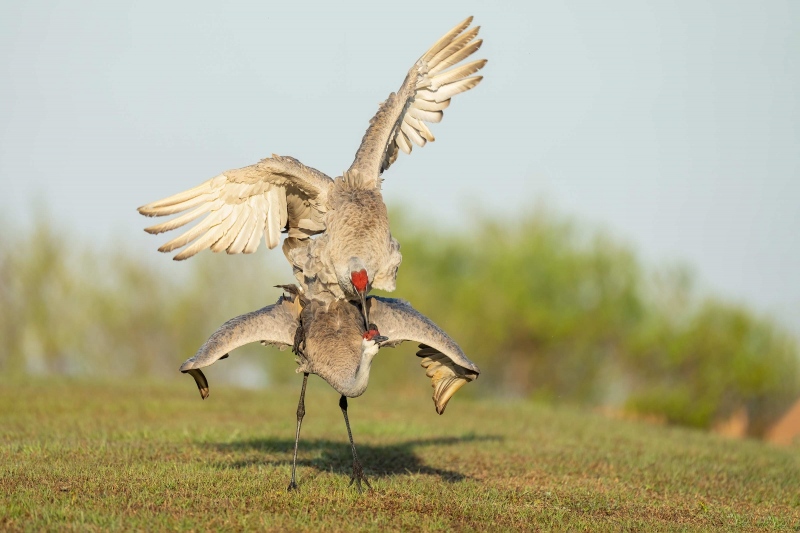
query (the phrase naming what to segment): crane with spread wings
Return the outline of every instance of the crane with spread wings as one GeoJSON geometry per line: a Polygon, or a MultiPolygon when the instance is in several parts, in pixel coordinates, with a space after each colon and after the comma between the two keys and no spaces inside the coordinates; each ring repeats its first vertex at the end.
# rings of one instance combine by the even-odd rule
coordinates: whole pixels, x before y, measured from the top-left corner
{"type": "Polygon", "coordinates": [[[362,480],[369,486],[354,445],[347,412],[347,399],[361,396],[367,388],[373,360],[382,347],[393,347],[406,341],[419,343],[418,355],[434,390],[433,401],[437,413],[442,414],[452,396],[465,384],[477,378],[480,373],[479,367],[467,357],[457,343],[432,321],[403,300],[370,296],[365,300],[375,323],[364,326],[361,320],[360,304],[338,299],[329,304],[305,298],[296,286],[281,286],[287,292],[274,304],[229,320],[214,332],[193,357],[183,363],[180,370],[194,378],[203,399],[209,396],[209,384],[201,369],[229,356],[232,350],[249,343],[259,342],[281,348],[292,347],[298,356],[298,372],[304,376],[297,412],[297,422],[290,490],[297,489],[295,478],[297,452],[301,425],[305,412],[305,390],[309,374],[317,374],[341,395],[339,404],[344,417],[353,454],[353,471],[351,482],[355,481],[360,492],[362,480]]]}
{"type": "Polygon", "coordinates": [[[371,120],[351,167],[335,179],[290,157],[274,155],[253,165],[225,172],[191,189],[140,207],[139,212],[148,217],[180,214],[175,218],[146,228],[147,233],[158,234],[180,228],[200,218],[197,223],[159,248],[162,253],[182,249],[173,258],[182,261],[205,249],[232,254],[256,252],[263,236],[269,249],[277,247],[282,233],[287,233],[282,250],[293,267],[298,282],[309,297],[328,302],[343,299],[360,302],[366,326],[369,322],[365,297],[372,288],[394,291],[401,258],[399,243],[391,235],[387,210],[380,190],[382,173],[396,161],[400,150],[410,155],[413,145],[421,147],[435,139],[427,124],[440,122],[453,96],[475,87],[483,78],[475,75],[488,62],[484,59],[461,63],[480,48],[482,40],[477,38],[479,27],[469,28],[473,19],[469,17],[438,40],[411,68],[397,93],[391,93],[371,120]]]}

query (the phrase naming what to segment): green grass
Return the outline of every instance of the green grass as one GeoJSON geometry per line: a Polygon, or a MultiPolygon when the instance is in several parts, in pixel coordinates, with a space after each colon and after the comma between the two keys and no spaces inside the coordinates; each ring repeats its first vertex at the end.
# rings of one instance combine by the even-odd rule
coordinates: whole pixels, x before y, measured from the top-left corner
{"type": "Polygon", "coordinates": [[[183,376],[168,385],[55,380],[6,383],[0,390],[0,529],[91,529],[452,530],[566,529],[571,530],[800,530],[800,450],[775,448],[757,441],[731,441],[696,431],[605,419],[595,414],[516,401],[481,400],[455,397],[442,417],[435,414],[428,386],[392,395],[376,386],[350,404],[350,416],[358,451],[375,491],[360,494],[348,486],[351,457],[336,393],[315,377],[310,380],[299,454],[298,493],[287,493],[299,386],[257,393],[213,385],[210,398],[202,402],[191,379],[183,376]]]}

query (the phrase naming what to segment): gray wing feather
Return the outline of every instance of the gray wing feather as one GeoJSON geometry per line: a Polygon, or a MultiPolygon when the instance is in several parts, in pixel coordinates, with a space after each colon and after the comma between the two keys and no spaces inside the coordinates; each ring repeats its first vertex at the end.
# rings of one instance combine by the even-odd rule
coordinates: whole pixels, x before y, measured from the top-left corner
{"type": "Polygon", "coordinates": [[[465,356],[458,344],[429,319],[417,311],[408,303],[403,300],[370,296],[367,301],[370,319],[377,327],[381,335],[389,338],[381,346],[394,346],[408,340],[420,343],[417,355],[422,358],[421,364],[426,370],[426,375],[431,379],[434,390],[433,399],[437,413],[442,414],[452,396],[465,384],[477,378],[480,372],[479,368],[465,356]]]}
{"type": "Polygon", "coordinates": [[[183,373],[189,373],[195,380],[204,400],[208,395],[208,384],[206,378],[199,369],[208,366],[221,359],[226,358],[231,350],[256,341],[279,346],[292,346],[298,323],[298,306],[292,297],[281,297],[277,303],[234,318],[226,322],[202,345],[194,356],[183,363],[179,370],[183,373]]]}
{"type": "Polygon", "coordinates": [[[432,347],[448,357],[455,363],[479,375],[480,371],[476,364],[466,357],[459,345],[431,320],[416,310],[405,300],[373,296],[368,298],[368,304],[370,320],[374,322],[378,327],[380,334],[389,338],[385,345],[395,345],[405,341],[412,341],[432,347]]]}

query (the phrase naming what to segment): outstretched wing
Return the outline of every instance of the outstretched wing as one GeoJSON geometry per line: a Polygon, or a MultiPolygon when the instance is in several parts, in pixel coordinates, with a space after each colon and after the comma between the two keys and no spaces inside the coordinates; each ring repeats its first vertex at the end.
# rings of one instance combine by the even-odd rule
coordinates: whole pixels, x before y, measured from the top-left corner
{"type": "Polygon", "coordinates": [[[425,123],[438,123],[442,118],[444,109],[449,106],[451,97],[474,87],[482,80],[482,76],[471,76],[486,64],[487,60],[477,60],[454,67],[480,48],[482,40],[476,39],[480,26],[467,30],[472,21],[470,16],[437,41],[412,67],[398,92],[390,95],[372,119],[350,170],[361,171],[362,175],[377,177],[396,160],[399,149],[408,154],[412,152],[412,143],[422,147],[429,141],[436,140],[425,123]]]}
{"type": "Polygon", "coordinates": [[[189,373],[195,379],[202,398],[205,399],[209,395],[208,383],[200,368],[206,367],[221,359],[226,358],[231,350],[256,341],[281,347],[293,346],[300,309],[299,301],[291,297],[280,297],[277,303],[234,318],[226,322],[204,343],[193,357],[184,362],[180,368],[181,373],[189,373]]]}
{"type": "Polygon", "coordinates": [[[434,390],[433,399],[437,413],[442,414],[448,402],[455,392],[465,384],[477,378],[480,372],[479,368],[465,356],[458,344],[429,319],[417,311],[408,303],[402,300],[372,296],[367,301],[370,320],[376,325],[380,334],[389,338],[382,346],[393,346],[405,341],[413,341],[421,344],[417,356],[423,358],[421,364],[426,370],[426,375],[431,378],[434,390]]]}
{"type": "Polygon", "coordinates": [[[304,239],[325,230],[323,216],[327,208],[327,196],[333,180],[322,172],[304,165],[292,157],[272,156],[254,165],[228,171],[194,188],[139,208],[139,212],[146,216],[161,216],[184,213],[168,221],[146,228],[147,233],[157,234],[181,227],[201,217],[200,222],[158,249],[162,252],[169,252],[193,243],[175,256],[175,260],[186,259],[207,248],[215,252],[225,251],[230,254],[253,253],[259,248],[262,233],[270,250],[278,245],[281,231],[287,230],[289,237],[304,239]]]}

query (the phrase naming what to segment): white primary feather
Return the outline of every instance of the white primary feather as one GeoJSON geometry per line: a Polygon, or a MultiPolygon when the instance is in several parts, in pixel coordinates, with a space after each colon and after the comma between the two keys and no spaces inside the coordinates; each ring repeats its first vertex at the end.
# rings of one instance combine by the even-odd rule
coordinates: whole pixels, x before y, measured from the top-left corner
{"type": "Polygon", "coordinates": [[[280,242],[281,232],[285,229],[291,231],[298,227],[298,216],[287,207],[287,187],[291,186],[295,197],[299,196],[307,207],[302,214],[313,219],[297,237],[302,238],[324,231],[323,216],[327,208],[327,194],[333,182],[329,177],[288,157],[273,156],[251,166],[225,172],[193,188],[139,208],[139,212],[147,216],[164,216],[188,211],[173,219],[147,228],[149,233],[161,233],[182,227],[200,218],[197,224],[158,249],[164,253],[189,245],[186,249],[176,255],[175,260],[186,259],[205,249],[217,252],[226,251],[230,254],[256,252],[263,234],[268,247],[274,249],[280,242]]]}
{"type": "MultiPolygon", "coordinates": [[[[396,159],[398,149],[410,155],[414,144],[421,147],[436,139],[425,123],[439,123],[442,118],[442,111],[449,106],[450,97],[475,87],[481,80],[480,76],[468,77],[484,67],[487,60],[478,60],[458,66],[458,64],[480,48],[482,41],[476,39],[480,27],[468,29],[473,19],[469,17],[440,38],[411,68],[401,88],[380,105],[378,113],[372,119],[350,170],[362,170],[369,176],[385,171],[396,159]]],[[[375,186],[379,186],[379,180],[373,179],[375,186]]]]}

